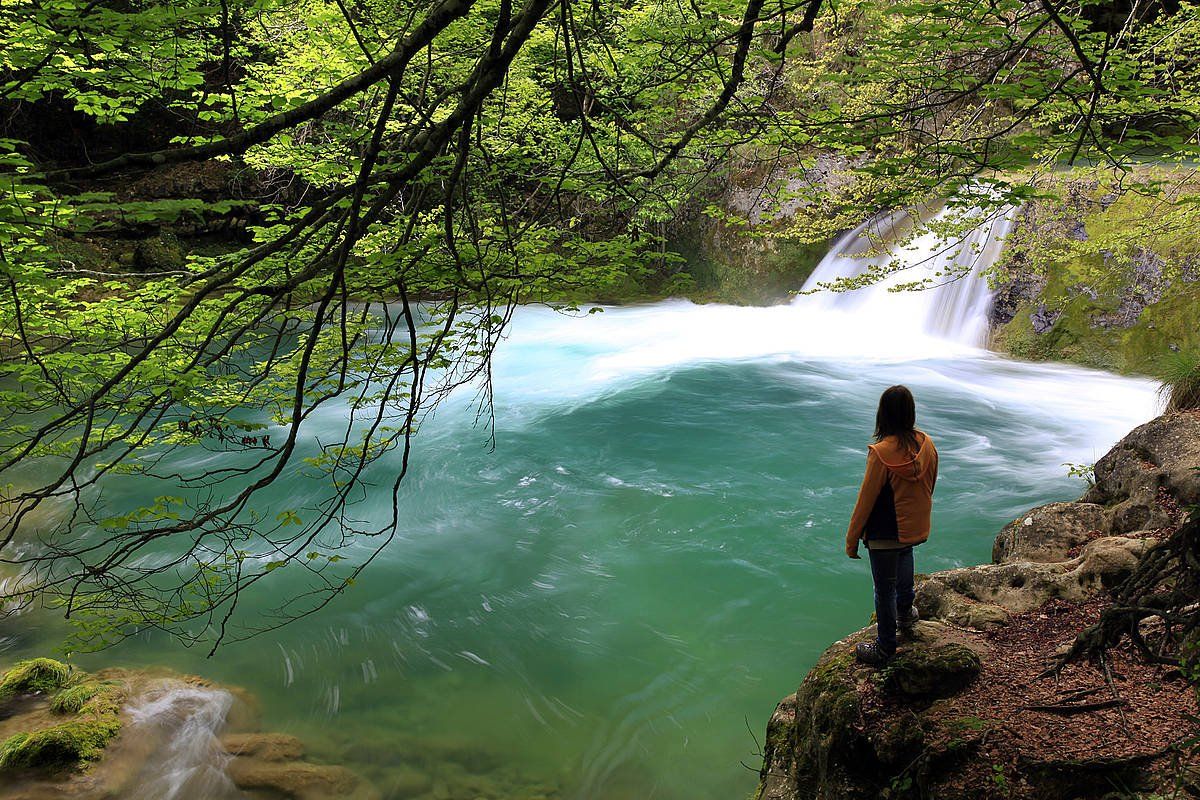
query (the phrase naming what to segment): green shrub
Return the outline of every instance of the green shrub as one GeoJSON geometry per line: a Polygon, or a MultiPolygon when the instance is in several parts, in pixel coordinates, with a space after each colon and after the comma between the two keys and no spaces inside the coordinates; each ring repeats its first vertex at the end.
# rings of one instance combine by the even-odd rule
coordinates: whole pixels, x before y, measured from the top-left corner
{"type": "Polygon", "coordinates": [[[1166,400],[1167,410],[1178,411],[1200,409],[1200,350],[1173,353],[1163,360],[1159,375],[1163,383],[1160,391],[1166,400]]]}
{"type": "Polygon", "coordinates": [[[18,694],[47,693],[55,691],[63,687],[70,678],[71,668],[62,662],[46,658],[36,658],[16,663],[0,680],[0,699],[8,698],[18,694]]]}

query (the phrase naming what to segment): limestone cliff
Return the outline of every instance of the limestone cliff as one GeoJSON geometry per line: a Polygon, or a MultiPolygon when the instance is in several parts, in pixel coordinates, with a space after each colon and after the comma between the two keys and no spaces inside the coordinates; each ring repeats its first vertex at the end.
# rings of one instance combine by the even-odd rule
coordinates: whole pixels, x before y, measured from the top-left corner
{"type": "Polygon", "coordinates": [[[757,799],[762,800],[930,797],[945,800],[972,797],[1038,798],[1149,797],[1185,779],[1182,797],[1198,791],[1197,773],[1178,768],[1197,753],[1179,744],[1196,733],[1197,695],[1178,670],[1147,664],[1131,650],[1116,647],[1102,663],[1073,663],[1057,675],[1046,675],[1046,667],[1109,602],[1109,592],[1131,572],[1143,552],[1184,520],[1184,509],[1200,500],[1200,412],[1166,414],[1134,430],[1095,465],[1095,484],[1078,503],[1054,503],[1033,510],[1006,526],[996,538],[992,564],[936,573],[919,582],[917,602],[924,619],[888,667],[880,671],[854,664],[853,645],[874,635],[870,626],[829,647],[797,690],[778,705],[769,723],[757,799]]]}

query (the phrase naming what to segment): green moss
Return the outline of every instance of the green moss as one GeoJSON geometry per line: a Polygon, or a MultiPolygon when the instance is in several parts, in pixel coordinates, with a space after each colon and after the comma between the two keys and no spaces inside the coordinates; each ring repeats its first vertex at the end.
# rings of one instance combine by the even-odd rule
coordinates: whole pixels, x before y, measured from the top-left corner
{"type": "Polygon", "coordinates": [[[97,694],[102,689],[98,683],[86,682],[77,685],[64,688],[51,698],[50,705],[51,710],[59,714],[74,713],[79,713],[97,694]]]}
{"type": "Polygon", "coordinates": [[[854,724],[860,712],[860,700],[850,672],[854,663],[854,652],[845,652],[823,658],[806,677],[797,693],[797,720],[805,718],[808,724],[799,731],[799,749],[818,759],[826,758],[843,747],[845,742],[853,736],[854,724]]]}
{"type": "Polygon", "coordinates": [[[1177,225],[1147,226],[1144,221],[1162,213],[1161,201],[1151,193],[1119,193],[1101,182],[1064,178],[1072,187],[1061,200],[1036,201],[1030,208],[1031,228],[1016,230],[1005,253],[1019,274],[1041,274],[1046,282],[1039,296],[1017,308],[1014,319],[998,330],[992,344],[996,349],[1029,360],[1061,360],[1120,372],[1158,375],[1161,359],[1172,350],[1200,350],[1200,326],[1195,323],[1196,308],[1200,305],[1200,283],[1184,281],[1184,266],[1200,255],[1200,235],[1197,228],[1177,225]],[[1104,317],[1118,310],[1130,287],[1150,278],[1162,297],[1144,307],[1128,327],[1101,324],[1104,317]],[[1031,316],[1041,307],[1058,317],[1049,329],[1036,334],[1031,316]],[[1162,280],[1136,274],[1153,263],[1162,266],[1162,280]],[[1080,236],[1080,222],[1086,235],[1080,236]]]}
{"type": "Polygon", "coordinates": [[[120,729],[120,722],[115,714],[102,714],[83,719],[74,720],[29,733],[17,733],[0,744],[0,770],[21,770],[25,769],[58,770],[72,768],[81,762],[93,760],[99,756],[104,748],[120,729]]]}
{"type": "Polygon", "coordinates": [[[704,244],[694,241],[673,244],[686,258],[685,273],[688,280],[682,291],[676,293],[700,302],[717,302],[754,305],[775,303],[787,299],[791,292],[799,290],[828,250],[828,242],[813,243],[785,237],[755,237],[728,236],[723,240],[704,244]]]}
{"type": "Polygon", "coordinates": [[[72,668],[61,662],[46,658],[36,658],[16,663],[0,680],[0,700],[19,694],[46,693],[58,690],[68,682],[72,668]]]}
{"type": "Polygon", "coordinates": [[[164,232],[155,237],[143,240],[136,245],[133,256],[135,266],[148,271],[159,271],[180,269],[186,261],[186,255],[176,235],[164,232]]]}
{"type": "Polygon", "coordinates": [[[903,714],[896,718],[873,738],[875,753],[884,765],[905,767],[924,749],[925,735],[921,718],[914,714],[903,714]]]}
{"type": "Polygon", "coordinates": [[[903,696],[923,698],[945,696],[956,693],[972,681],[980,673],[981,663],[979,655],[964,645],[951,642],[932,647],[919,646],[903,651],[889,663],[882,676],[885,691],[903,696]]]}
{"type": "MultiPolygon", "coordinates": [[[[119,713],[124,695],[124,686],[117,682],[92,680],[85,675],[75,677],[77,682],[60,687],[49,702],[52,712],[70,717],[57,724],[36,730],[14,734],[0,744],[0,771],[33,769],[52,771],[72,768],[99,757],[103,749],[121,729],[119,713]]],[[[15,666],[9,675],[24,666],[23,675],[38,674],[37,685],[48,687],[61,678],[67,666],[47,659],[35,659],[39,664],[31,668],[28,661],[15,666]],[[48,672],[54,674],[49,680],[45,677],[48,672]]]]}

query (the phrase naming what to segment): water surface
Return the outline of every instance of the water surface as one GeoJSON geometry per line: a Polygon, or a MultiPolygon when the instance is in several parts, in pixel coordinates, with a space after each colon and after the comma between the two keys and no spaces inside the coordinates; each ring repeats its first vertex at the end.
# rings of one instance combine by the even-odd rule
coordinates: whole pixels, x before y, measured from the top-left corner
{"type": "MultiPolygon", "coordinates": [[[[880,297],[849,307],[814,298],[775,308],[750,309],[672,302],[572,317],[541,308],[522,308],[496,360],[495,449],[465,394],[454,397],[421,430],[401,498],[401,527],[395,540],[352,589],[323,612],[291,627],[223,648],[213,660],[158,636],[140,636],[107,653],[76,658],[80,664],[165,664],[245,687],[260,699],[266,728],[296,733],[308,742],[314,757],[346,764],[376,781],[384,796],[732,800],[754,789],[758,741],[776,701],[793,690],[826,645],[868,622],[871,605],[867,563],[844,558],[842,535],[861,475],[877,397],[891,383],[906,382],[918,397],[920,425],[934,436],[942,456],[932,537],[917,553],[918,572],[986,562],[997,529],[1031,505],[1077,497],[1083,486],[1068,476],[1064,462],[1091,462],[1126,431],[1155,413],[1150,383],[1057,365],[1031,365],[1003,360],[953,336],[927,334],[928,320],[964,317],[950,303],[980,303],[977,291],[964,299],[931,293],[896,319],[878,313],[880,297]]],[[[30,615],[4,659],[52,647],[62,630],[47,617],[30,615]]],[[[270,487],[272,502],[290,508],[312,488],[297,470],[270,487]]],[[[390,500],[370,498],[356,512],[386,520],[390,500]]],[[[341,415],[332,407],[306,435],[335,430],[341,415]]],[[[287,570],[279,570],[271,591],[281,595],[298,587],[287,570]]],[[[264,614],[272,598],[251,595],[241,613],[264,614]]],[[[373,469],[382,482],[398,466],[389,455],[373,469]]],[[[954,329],[979,330],[977,310],[954,329]]]]}

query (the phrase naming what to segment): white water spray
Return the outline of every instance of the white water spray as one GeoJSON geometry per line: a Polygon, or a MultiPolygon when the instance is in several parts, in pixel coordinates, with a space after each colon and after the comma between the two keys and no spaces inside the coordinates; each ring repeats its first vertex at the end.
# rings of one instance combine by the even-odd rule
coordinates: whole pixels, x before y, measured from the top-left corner
{"type": "Polygon", "coordinates": [[[923,227],[912,236],[913,222],[897,214],[879,217],[842,236],[807,281],[806,290],[872,269],[887,272],[880,282],[847,292],[820,291],[799,295],[789,304],[762,308],[670,301],[646,305],[604,308],[604,313],[568,316],[544,307],[524,307],[515,315],[508,340],[498,350],[493,364],[498,408],[505,424],[533,423],[547,412],[664,379],[672,370],[705,364],[744,361],[805,362],[860,376],[874,386],[882,381],[950,385],[965,395],[1005,405],[1049,426],[1068,418],[1075,421],[1074,443],[1055,447],[1046,460],[1057,470],[1062,461],[1089,461],[1133,427],[1157,414],[1156,383],[1062,364],[1032,364],[1004,359],[986,350],[991,294],[984,276],[1001,254],[1004,239],[1012,227],[1012,213],[941,209],[924,213],[923,227]],[[956,236],[938,235],[954,226],[947,216],[970,220],[972,213],[979,224],[956,236]],[[889,291],[898,284],[933,283],[925,290],[889,291]]]}
{"type": "Polygon", "coordinates": [[[171,680],[151,691],[128,708],[134,731],[142,746],[154,749],[130,796],[131,800],[175,800],[179,798],[204,798],[208,800],[230,800],[243,797],[226,774],[225,767],[230,758],[217,738],[234,699],[227,691],[194,686],[171,680]]]}
{"type": "Polygon", "coordinates": [[[1012,210],[986,214],[981,211],[944,208],[932,214],[923,214],[919,229],[912,233],[913,219],[906,211],[879,215],[839,238],[811,275],[803,289],[813,291],[865,273],[883,276],[870,285],[844,292],[827,291],[799,297],[793,304],[810,312],[818,309],[852,315],[855,323],[876,330],[883,351],[895,340],[927,335],[963,345],[982,347],[987,343],[991,294],[984,273],[996,263],[1013,223],[1012,210]],[[939,226],[974,224],[965,234],[944,236],[938,232],[939,226]],[[903,290],[905,284],[923,285],[929,288],[903,290]]]}

